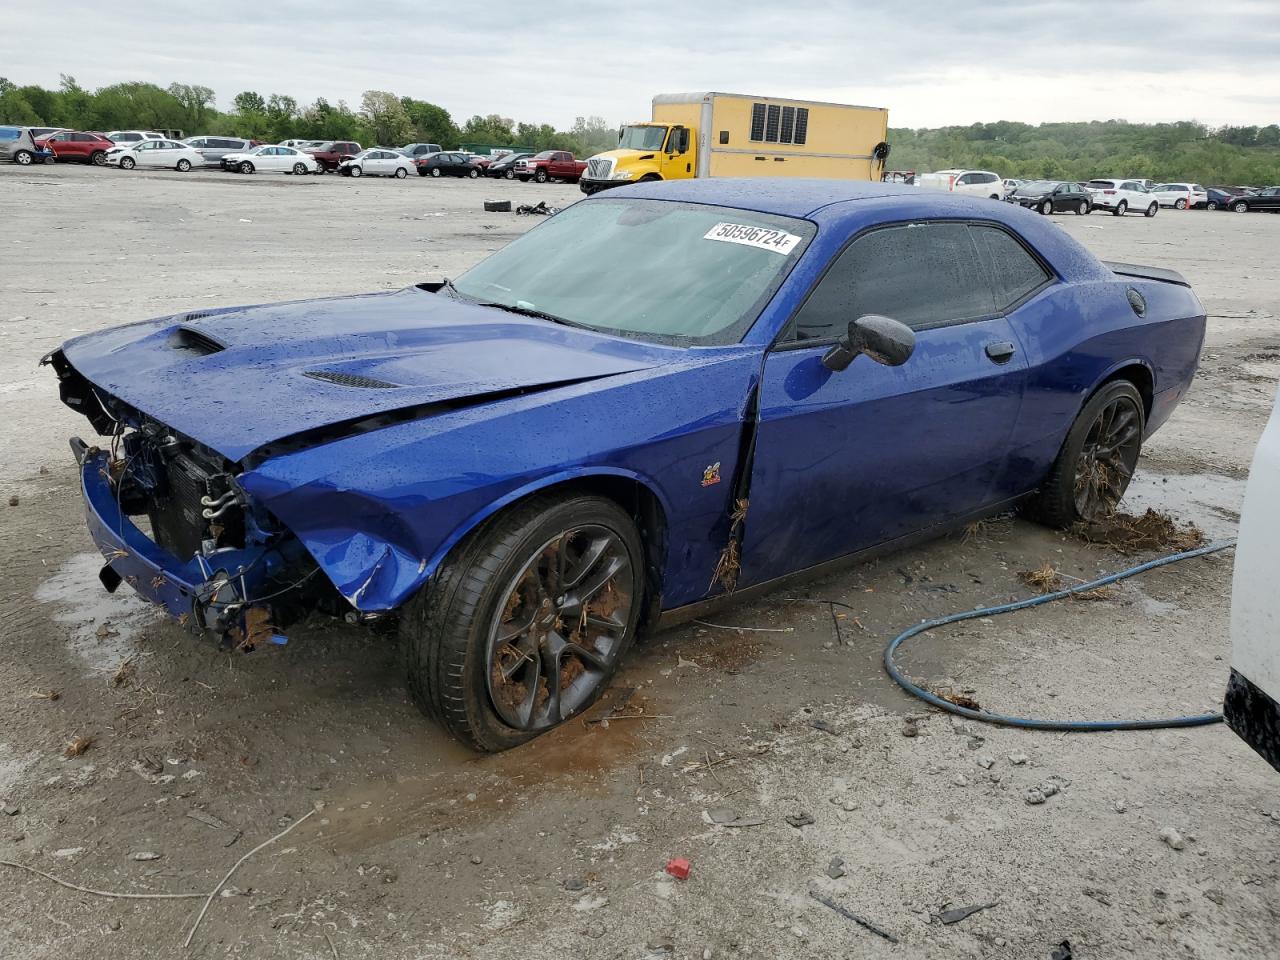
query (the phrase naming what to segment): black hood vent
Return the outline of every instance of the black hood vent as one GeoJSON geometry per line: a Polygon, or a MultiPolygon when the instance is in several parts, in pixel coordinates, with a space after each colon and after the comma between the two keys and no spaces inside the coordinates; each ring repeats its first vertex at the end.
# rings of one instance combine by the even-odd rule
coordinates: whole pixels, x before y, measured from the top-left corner
{"type": "Polygon", "coordinates": [[[348,387],[370,389],[394,389],[401,385],[362,375],[319,370],[304,371],[303,375],[310,378],[348,387]]]}
{"type": "Polygon", "coordinates": [[[169,339],[169,345],[175,350],[197,356],[205,356],[221,352],[226,349],[226,345],[199,331],[185,327],[179,327],[174,330],[169,339]]]}

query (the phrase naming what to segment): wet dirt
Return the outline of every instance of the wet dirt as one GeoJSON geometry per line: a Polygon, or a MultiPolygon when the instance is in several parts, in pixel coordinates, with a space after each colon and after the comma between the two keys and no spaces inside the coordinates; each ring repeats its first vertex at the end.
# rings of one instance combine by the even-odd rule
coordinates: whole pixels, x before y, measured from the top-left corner
{"type": "MultiPolygon", "coordinates": [[[[907,697],[881,671],[883,643],[911,622],[1033,594],[1017,574],[1049,565],[1069,585],[1150,557],[1154,545],[1130,555],[1008,517],[770,596],[650,638],[633,650],[607,698],[562,729],[500,757],[476,757],[450,741],[408,702],[394,639],[316,618],[291,631],[289,645],[234,655],[193,638],[124,590],[111,598],[99,588],[65,437],[86,428],[60,403],[37,358],[75,332],[198,306],[387,289],[456,272],[535,223],[480,210],[484,198],[572,203],[573,186],[144,175],[64,167],[0,170],[0,199],[13,214],[0,284],[0,437],[8,454],[0,464],[0,519],[0,621],[7,627],[0,669],[0,801],[0,854],[88,886],[133,892],[209,890],[241,855],[320,803],[312,819],[244,864],[206,916],[189,956],[398,958],[723,957],[1037,957],[1068,938],[1081,956],[1260,957],[1275,952],[1280,814],[1274,773],[1223,728],[1079,737],[959,724],[907,697]],[[903,940],[896,949],[811,899],[813,888],[903,940]],[[949,904],[1000,904],[949,927],[930,920],[949,904]],[[673,855],[693,863],[685,882],[662,872],[673,855]],[[748,826],[721,826],[707,812],[729,808],[748,826]],[[1181,852],[1159,840],[1168,825],[1188,838],[1181,852]],[[81,757],[62,755],[76,737],[95,738],[81,757]],[[1049,782],[1057,789],[1035,806],[1024,797],[1049,782]],[[825,875],[834,855],[846,860],[844,878],[825,875]],[[102,244],[103,225],[129,243],[102,244]]],[[[1004,712],[1079,718],[1201,712],[1219,703],[1227,671],[1230,553],[1162,568],[1096,598],[972,621],[914,639],[899,660],[915,678],[1004,712]]],[[[1201,371],[1189,397],[1147,445],[1124,509],[1140,518],[1149,507],[1217,538],[1233,533],[1253,445],[1269,413],[1280,364],[1280,284],[1270,263],[1280,243],[1280,217],[1166,212],[1146,218],[1053,218],[1102,257],[1171,266],[1190,277],[1211,316],[1201,371]]],[[[0,954],[18,959],[176,957],[199,901],[115,901],[86,897],[0,866],[0,954]]]]}

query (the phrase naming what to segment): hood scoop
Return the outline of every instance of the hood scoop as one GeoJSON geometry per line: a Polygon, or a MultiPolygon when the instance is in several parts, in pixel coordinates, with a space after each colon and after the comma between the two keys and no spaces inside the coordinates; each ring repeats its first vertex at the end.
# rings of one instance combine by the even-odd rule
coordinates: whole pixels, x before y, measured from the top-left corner
{"type": "Polygon", "coordinates": [[[402,385],[363,375],[321,370],[308,370],[303,372],[303,376],[341,386],[368,389],[395,389],[402,385]]]}
{"type": "Polygon", "coordinates": [[[200,331],[187,327],[179,326],[173,331],[168,340],[168,344],[172,349],[198,357],[205,356],[221,352],[226,349],[226,345],[200,331]]]}

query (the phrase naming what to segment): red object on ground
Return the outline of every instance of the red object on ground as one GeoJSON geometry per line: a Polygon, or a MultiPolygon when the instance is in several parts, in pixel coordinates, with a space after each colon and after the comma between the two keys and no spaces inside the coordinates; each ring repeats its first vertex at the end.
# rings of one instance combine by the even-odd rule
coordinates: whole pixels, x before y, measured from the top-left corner
{"type": "Polygon", "coordinates": [[[669,860],[665,868],[667,873],[678,879],[683,880],[687,879],[691,866],[689,860],[682,858],[674,858],[669,860]]]}

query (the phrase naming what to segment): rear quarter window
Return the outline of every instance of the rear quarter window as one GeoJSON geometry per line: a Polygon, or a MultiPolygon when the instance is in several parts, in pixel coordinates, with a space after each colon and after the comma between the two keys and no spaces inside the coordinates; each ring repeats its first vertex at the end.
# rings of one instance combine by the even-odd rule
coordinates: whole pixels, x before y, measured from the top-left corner
{"type": "Polygon", "coordinates": [[[1003,230],[994,226],[974,225],[969,228],[991,274],[993,300],[997,311],[1008,310],[1051,279],[1051,275],[1035,256],[1017,239],[1003,230]]]}

